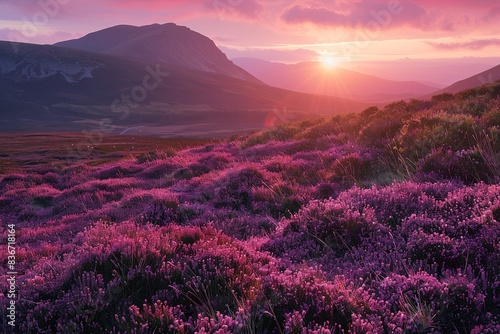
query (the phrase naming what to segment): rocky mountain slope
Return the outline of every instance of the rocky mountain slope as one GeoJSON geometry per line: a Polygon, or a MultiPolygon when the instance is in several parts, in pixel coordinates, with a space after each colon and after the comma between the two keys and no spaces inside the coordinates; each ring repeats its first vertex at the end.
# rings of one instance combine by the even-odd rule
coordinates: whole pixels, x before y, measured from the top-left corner
{"type": "Polygon", "coordinates": [[[224,53],[220,51],[211,39],[188,28],[170,23],[161,25],[157,24],[139,27],[127,25],[120,25],[91,33],[79,39],[61,42],[55,45],[59,46],[113,55],[155,63],[162,63],[172,65],[176,65],[208,72],[221,74],[253,82],[260,82],[256,78],[227,59],[224,53]]]}

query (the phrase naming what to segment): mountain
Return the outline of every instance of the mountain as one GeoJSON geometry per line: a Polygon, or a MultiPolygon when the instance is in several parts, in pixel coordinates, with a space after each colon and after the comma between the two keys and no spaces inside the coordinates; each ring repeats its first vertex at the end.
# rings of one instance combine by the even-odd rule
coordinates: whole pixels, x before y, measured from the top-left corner
{"type": "Polygon", "coordinates": [[[208,72],[221,74],[253,82],[259,82],[256,78],[227,59],[224,53],[218,49],[212,40],[186,27],[176,25],[172,23],[162,24],[155,24],[141,27],[126,25],[120,25],[91,33],[81,38],[62,42],[55,44],[57,46],[113,55],[147,62],[181,66],[208,72]]]}
{"type": "Polygon", "coordinates": [[[267,84],[286,89],[308,93],[334,96],[368,102],[383,102],[419,96],[437,91],[439,88],[409,81],[405,82],[392,81],[338,67],[328,68],[319,62],[304,62],[291,65],[266,61],[252,58],[235,58],[234,63],[245,69],[267,84]]]}
{"type": "Polygon", "coordinates": [[[24,44],[19,45],[19,52],[16,53],[9,42],[0,42],[0,131],[15,131],[54,130],[67,131],[87,129],[105,119],[110,119],[119,131],[129,127],[146,126],[150,134],[170,136],[174,128],[177,134],[190,135],[205,135],[218,131],[226,133],[263,128],[270,117],[272,124],[290,119],[315,117],[319,114],[330,114],[361,111],[368,105],[343,99],[294,92],[227,76],[178,66],[150,63],[103,54],[55,46],[24,44]],[[182,128],[188,124],[197,125],[196,131],[182,128]]]}
{"type": "Polygon", "coordinates": [[[490,69],[455,83],[439,91],[438,93],[457,93],[461,91],[474,88],[483,85],[487,83],[492,83],[496,81],[500,80],[500,64],[490,69]]]}
{"type": "Polygon", "coordinates": [[[380,60],[376,61],[363,60],[359,61],[354,60],[350,62],[342,63],[343,67],[357,72],[366,73],[390,80],[399,81],[413,81],[423,83],[435,87],[444,88],[458,81],[484,71],[499,64],[500,57],[474,57],[451,58],[424,59],[412,58],[395,59],[391,61],[380,60]]]}

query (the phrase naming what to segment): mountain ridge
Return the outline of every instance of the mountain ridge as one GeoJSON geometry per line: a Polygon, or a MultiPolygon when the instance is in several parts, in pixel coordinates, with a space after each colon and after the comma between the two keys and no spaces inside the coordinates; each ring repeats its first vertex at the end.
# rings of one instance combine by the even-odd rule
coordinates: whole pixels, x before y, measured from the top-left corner
{"type": "Polygon", "coordinates": [[[162,63],[171,65],[182,66],[207,72],[222,74],[236,78],[258,83],[262,82],[230,61],[211,39],[186,27],[172,23],[161,24],[155,24],[143,26],[121,25],[111,27],[87,34],[81,38],[60,42],[53,45],[58,46],[118,56],[131,59],[155,63],[162,63]]]}
{"type": "Polygon", "coordinates": [[[303,62],[291,65],[274,62],[270,62],[255,58],[236,58],[232,59],[236,64],[245,69],[264,82],[270,85],[291,90],[339,97],[374,103],[384,102],[414,97],[435,92],[440,89],[416,82],[400,82],[384,79],[379,77],[350,70],[339,67],[329,68],[318,62],[303,62]]]}
{"type": "Polygon", "coordinates": [[[142,125],[157,126],[195,124],[209,124],[229,134],[232,130],[231,120],[241,123],[243,128],[252,130],[264,127],[265,119],[274,110],[279,110],[275,121],[283,122],[279,114],[285,110],[301,112],[308,118],[331,114],[360,111],[369,106],[358,102],[330,97],[293,92],[220,74],[200,71],[180,66],[159,65],[110,55],[46,45],[20,44],[18,54],[13,50],[9,42],[0,42],[0,107],[1,129],[8,132],[17,129],[42,128],[76,130],[84,128],[104,118],[112,118],[123,128],[142,125]],[[156,86],[150,76],[155,72],[167,73],[156,86]],[[127,102],[130,96],[142,92],[144,98],[127,102]],[[127,110],[127,119],[120,119],[125,114],[118,114],[116,110],[127,110]],[[150,89],[145,89],[146,84],[151,85],[150,89]],[[245,123],[254,124],[248,128],[245,123]]]}
{"type": "Polygon", "coordinates": [[[500,80],[500,64],[487,70],[472,76],[456,82],[453,84],[439,91],[438,93],[452,93],[454,94],[464,90],[470,89],[489,83],[493,83],[500,80]]]}

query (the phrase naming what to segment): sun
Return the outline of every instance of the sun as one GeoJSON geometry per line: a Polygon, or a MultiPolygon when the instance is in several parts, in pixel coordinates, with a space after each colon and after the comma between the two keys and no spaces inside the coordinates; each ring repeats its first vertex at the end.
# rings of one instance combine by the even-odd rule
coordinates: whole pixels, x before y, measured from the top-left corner
{"type": "Polygon", "coordinates": [[[337,63],[338,65],[338,60],[333,56],[329,55],[325,55],[321,57],[320,60],[324,67],[328,68],[329,69],[336,67],[337,63]]]}

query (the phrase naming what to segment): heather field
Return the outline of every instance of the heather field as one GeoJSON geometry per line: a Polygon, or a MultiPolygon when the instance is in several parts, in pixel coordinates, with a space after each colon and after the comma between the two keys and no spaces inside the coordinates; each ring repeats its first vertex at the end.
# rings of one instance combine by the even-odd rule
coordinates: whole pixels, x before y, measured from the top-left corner
{"type": "MultiPolygon", "coordinates": [[[[0,159],[0,234],[7,237],[10,223],[15,225],[16,260],[16,333],[423,333],[500,333],[500,102],[500,84],[490,84],[470,91],[435,96],[431,99],[395,102],[382,108],[371,107],[358,114],[340,115],[332,118],[283,124],[272,130],[211,142],[122,137],[104,138],[87,155],[66,154],[79,140],[70,135],[25,137],[3,138],[0,159]]],[[[6,313],[10,286],[5,274],[0,281],[2,310],[6,313]]],[[[2,331],[9,333],[7,313],[2,315],[2,331]]],[[[0,255],[4,268],[10,263],[4,247],[0,255]]]]}

